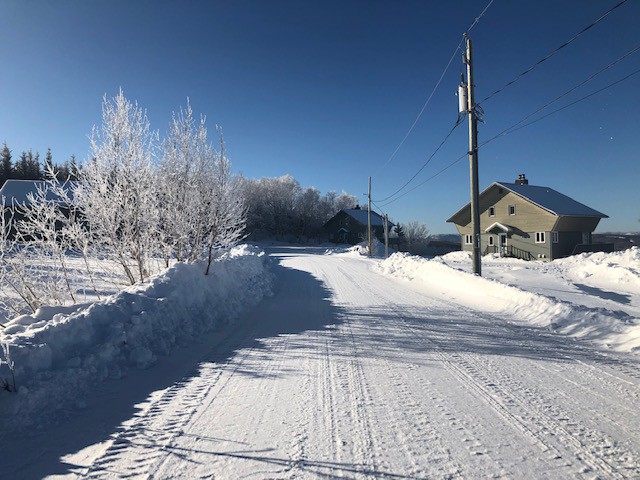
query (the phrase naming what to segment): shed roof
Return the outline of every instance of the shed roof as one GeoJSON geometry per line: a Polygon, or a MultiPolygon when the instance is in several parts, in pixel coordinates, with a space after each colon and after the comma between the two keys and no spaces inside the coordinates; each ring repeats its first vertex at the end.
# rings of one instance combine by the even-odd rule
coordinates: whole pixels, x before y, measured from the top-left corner
{"type": "MultiPolygon", "coordinates": [[[[364,225],[368,225],[368,211],[363,209],[345,209],[341,211],[343,211],[348,215],[356,219],[360,223],[364,225]]],[[[383,226],[383,219],[381,215],[372,210],[371,213],[371,226],[383,226]]],[[[389,222],[390,227],[394,226],[394,223],[389,222]]]]}

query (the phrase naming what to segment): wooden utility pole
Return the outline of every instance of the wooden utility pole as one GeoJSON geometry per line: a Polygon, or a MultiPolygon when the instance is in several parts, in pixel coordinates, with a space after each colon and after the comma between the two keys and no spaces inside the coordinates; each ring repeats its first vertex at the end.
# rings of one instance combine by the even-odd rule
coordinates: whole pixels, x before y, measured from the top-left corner
{"type": "Polygon", "coordinates": [[[385,258],[388,258],[389,256],[388,250],[389,246],[388,225],[388,215],[384,214],[383,218],[384,222],[383,222],[385,245],[385,258]]]}
{"type": "Polygon", "coordinates": [[[477,275],[481,276],[480,226],[478,164],[477,127],[477,115],[474,97],[473,69],[471,41],[465,33],[466,47],[465,62],[467,66],[467,109],[469,121],[469,157],[470,165],[471,217],[473,232],[472,258],[473,260],[473,273],[477,275]]]}
{"type": "Polygon", "coordinates": [[[369,257],[372,257],[372,239],[371,216],[371,176],[369,176],[368,189],[368,251],[369,257]]]}

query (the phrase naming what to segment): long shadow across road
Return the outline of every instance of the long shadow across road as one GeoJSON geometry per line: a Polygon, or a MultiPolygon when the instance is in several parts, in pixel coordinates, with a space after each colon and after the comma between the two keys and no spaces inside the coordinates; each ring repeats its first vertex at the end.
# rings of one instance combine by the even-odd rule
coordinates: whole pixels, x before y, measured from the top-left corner
{"type": "MultiPolygon", "coordinates": [[[[285,334],[294,334],[309,330],[323,329],[341,322],[341,310],[330,302],[330,293],[321,282],[309,273],[277,264],[273,268],[275,276],[273,297],[267,298],[239,319],[158,360],[154,366],[144,371],[130,371],[125,378],[96,385],[92,392],[77,405],[68,405],[52,416],[42,415],[42,421],[20,431],[10,433],[0,431],[0,451],[2,455],[2,477],[18,479],[42,478],[46,476],[80,473],[86,460],[80,460],[81,466],[63,459],[86,448],[88,458],[105,449],[100,446],[123,430],[123,423],[140,413],[142,404],[149,401],[149,396],[154,392],[185,383],[199,374],[202,363],[226,363],[240,350],[249,349],[269,355],[263,340],[285,334]]],[[[258,363],[244,362],[238,373],[248,375],[261,375],[258,363]]],[[[270,372],[271,376],[285,372],[270,372]]]]}

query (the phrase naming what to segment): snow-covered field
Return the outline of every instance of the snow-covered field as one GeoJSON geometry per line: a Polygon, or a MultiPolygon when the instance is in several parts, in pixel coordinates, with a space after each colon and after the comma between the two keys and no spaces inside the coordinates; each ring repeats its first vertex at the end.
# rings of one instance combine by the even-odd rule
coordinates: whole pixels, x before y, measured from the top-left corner
{"type": "Polygon", "coordinates": [[[470,257],[458,252],[431,261],[398,254],[383,262],[346,249],[269,246],[272,262],[246,246],[217,264],[211,279],[179,265],[144,286],[133,288],[78,313],[12,323],[11,343],[52,352],[31,358],[14,348],[18,383],[28,387],[18,394],[0,393],[2,474],[14,478],[575,478],[640,478],[640,415],[640,377],[637,339],[640,298],[637,249],[611,255],[591,254],[551,263],[526,262],[484,257],[483,279],[469,275],[470,257]],[[237,318],[231,325],[218,325],[225,318],[237,318]]]}

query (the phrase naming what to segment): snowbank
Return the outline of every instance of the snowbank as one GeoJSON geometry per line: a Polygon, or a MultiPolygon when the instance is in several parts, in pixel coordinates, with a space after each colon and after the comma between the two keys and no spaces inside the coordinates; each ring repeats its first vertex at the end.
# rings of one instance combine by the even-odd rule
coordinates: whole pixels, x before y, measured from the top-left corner
{"type": "MultiPolygon", "coordinates": [[[[457,303],[473,308],[491,312],[509,319],[546,327],[558,332],[595,341],[614,349],[624,351],[640,350],[640,321],[624,311],[587,306],[528,291],[490,279],[474,276],[463,269],[448,265],[461,263],[466,269],[470,259],[468,252],[455,252],[450,254],[430,260],[399,253],[395,254],[375,267],[381,273],[409,280],[416,280],[429,284],[457,303]]],[[[634,269],[640,265],[637,250],[622,254],[586,254],[561,261],[570,265],[578,271],[593,274],[598,271],[601,275],[613,275],[621,281],[640,285],[640,277],[634,269]],[[601,271],[602,266],[615,264],[619,270],[611,270],[610,266],[601,271]]],[[[534,268],[562,268],[559,264],[549,263],[528,262],[534,268]]],[[[518,268],[525,268],[527,262],[509,259],[508,262],[518,262],[518,268]]],[[[491,258],[483,257],[483,261],[492,262],[491,258]]]]}
{"type": "MultiPolygon", "coordinates": [[[[25,424],[39,410],[52,410],[73,404],[91,384],[110,378],[120,378],[129,368],[143,369],[153,365],[159,355],[167,355],[177,346],[187,345],[197,339],[198,335],[233,320],[241,311],[257,303],[270,292],[272,276],[268,268],[268,257],[256,248],[243,245],[233,249],[214,262],[208,276],[203,275],[203,265],[179,263],[143,285],[131,287],[122,292],[97,303],[72,307],[44,308],[32,316],[24,315],[9,322],[2,334],[2,343],[8,343],[11,359],[15,364],[15,376],[19,393],[0,392],[0,420],[9,421],[11,416],[20,416],[20,423],[25,424]]],[[[6,363],[0,369],[0,379],[11,379],[6,363]]]]}

